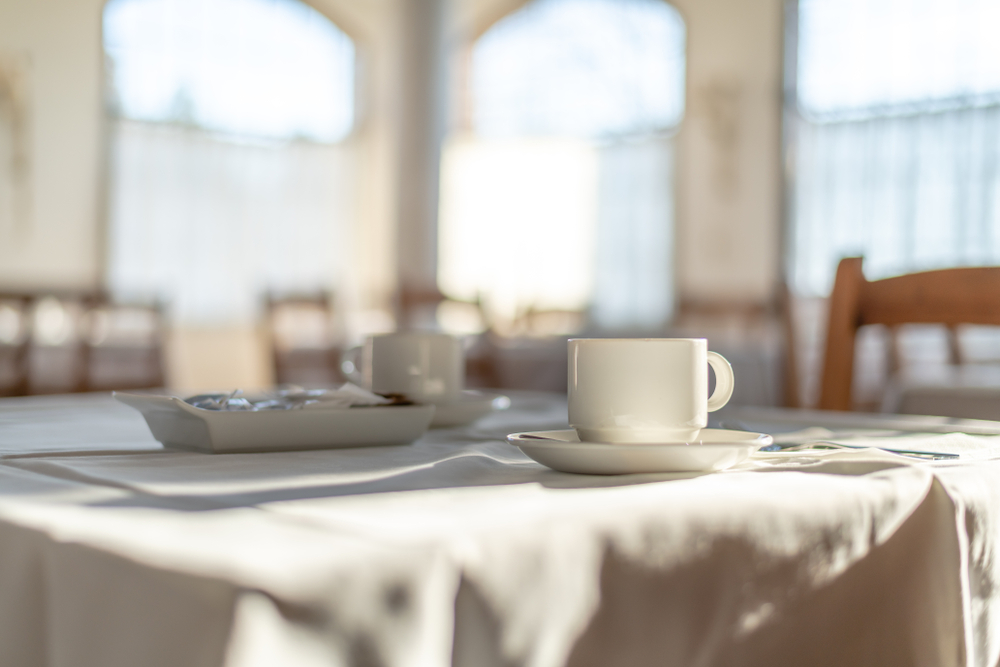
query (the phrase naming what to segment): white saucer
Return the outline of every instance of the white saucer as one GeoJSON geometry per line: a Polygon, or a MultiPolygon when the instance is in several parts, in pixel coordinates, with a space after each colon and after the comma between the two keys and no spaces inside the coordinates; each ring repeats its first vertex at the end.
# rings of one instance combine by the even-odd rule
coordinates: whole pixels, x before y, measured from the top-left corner
{"type": "Polygon", "coordinates": [[[503,395],[472,390],[464,390],[459,399],[450,403],[437,404],[434,416],[430,428],[453,427],[467,425],[493,411],[506,410],[510,405],[510,399],[503,395]]]}
{"type": "Polygon", "coordinates": [[[618,444],[581,442],[574,429],[509,434],[507,440],[537,462],[560,472],[609,475],[616,474],[680,472],[702,472],[723,470],[739,463],[762,447],[773,443],[773,438],[768,435],[743,431],[705,428],[700,431],[698,439],[688,443],[638,444],[618,444]]]}

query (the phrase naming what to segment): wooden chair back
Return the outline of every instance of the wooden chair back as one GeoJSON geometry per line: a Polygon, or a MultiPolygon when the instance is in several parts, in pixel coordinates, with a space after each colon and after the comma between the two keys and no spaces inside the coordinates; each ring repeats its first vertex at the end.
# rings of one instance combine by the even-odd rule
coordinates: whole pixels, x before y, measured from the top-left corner
{"type": "Polygon", "coordinates": [[[839,264],[829,306],[829,315],[819,408],[835,410],[850,410],[856,334],[860,326],[871,324],[882,324],[890,327],[913,323],[943,324],[953,331],[956,326],[963,324],[1000,325],[1000,267],[957,268],[922,272],[874,281],[865,280],[862,269],[863,257],[844,258],[839,264]]]}
{"type": "Polygon", "coordinates": [[[164,358],[167,334],[167,321],[164,303],[157,301],[118,302],[103,293],[87,297],[83,302],[85,309],[79,334],[77,392],[163,388],[166,383],[164,358]]]}
{"type": "Polygon", "coordinates": [[[268,293],[265,298],[265,322],[270,340],[272,361],[275,384],[301,384],[311,386],[338,384],[343,381],[340,365],[341,348],[335,318],[335,295],[330,291],[323,290],[309,293],[280,294],[268,293]]]}
{"type": "Polygon", "coordinates": [[[0,363],[3,367],[5,381],[0,384],[0,396],[22,396],[28,394],[30,386],[29,367],[32,333],[31,329],[33,297],[20,293],[0,293],[0,308],[5,319],[13,317],[13,322],[4,322],[5,328],[9,326],[14,330],[3,334],[11,334],[10,339],[0,342],[0,363]]]}
{"type": "Polygon", "coordinates": [[[165,383],[163,361],[165,319],[161,304],[120,304],[101,291],[87,290],[39,290],[18,292],[0,292],[0,307],[11,308],[17,313],[19,330],[16,341],[0,343],[0,358],[11,369],[3,375],[9,380],[0,384],[0,395],[21,395],[162,387],[165,383]],[[69,334],[64,342],[50,343],[40,340],[41,330],[36,327],[36,310],[46,303],[55,304],[69,320],[69,334]],[[139,341],[132,331],[123,339],[116,321],[125,313],[143,317],[149,323],[139,341]],[[123,369],[129,370],[123,375],[117,372],[123,369]]]}
{"type": "Polygon", "coordinates": [[[396,295],[395,303],[397,328],[401,331],[435,328],[438,326],[437,317],[437,307],[449,298],[435,287],[424,289],[415,288],[404,285],[399,290],[396,295]]]}

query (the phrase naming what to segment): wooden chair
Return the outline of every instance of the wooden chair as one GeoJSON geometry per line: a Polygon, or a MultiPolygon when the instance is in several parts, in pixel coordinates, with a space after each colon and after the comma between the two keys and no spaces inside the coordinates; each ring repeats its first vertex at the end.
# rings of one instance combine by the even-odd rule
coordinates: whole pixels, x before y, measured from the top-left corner
{"type": "Polygon", "coordinates": [[[79,329],[80,317],[98,293],[85,290],[39,290],[0,293],[0,301],[17,312],[19,335],[11,356],[8,344],[5,356],[12,359],[13,382],[5,382],[2,393],[6,395],[26,395],[82,391],[86,369],[86,356],[79,329]],[[53,334],[51,316],[54,312],[58,314],[57,340],[50,338],[53,334]]]}
{"type": "Polygon", "coordinates": [[[80,358],[76,392],[161,388],[165,386],[164,350],[167,331],[165,308],[161,302],[117,302],[104,294],[87,297],[83,302],[85,309],[80,327],[78,350],[80,358]]]}
{"type": "MultiPolygon", "coordinates": [[[[829,320],[819,405],[821,409],[850,410],[856,335],[860,326],[880,323],[889,327],[912,323],[941,324],[949,328],[951,340],[955,342],[955,327],[962,324],[1000,325],[1000,267],[955,268],[917,273],[869,282],[865,279],[862,269],[863,257],[843,258],[838,267],[834,287],[829,304],[829,320]]],[[[957,355],[957,342],[951,343],[953,361],[957,355]]]]}
{"type": "Polygon", "coordinates": [[[531,305],[511,323],[511,334],[515,336],[523,336],[541,338],[556,336],[565,336],[578,334],[586,328],[588,317],[588,312],[581,310],[549,309],[541,309],[531,305]]]}
{"type": "Polygon", "coordinates": [[[271,344],[274,378],[275,384],[295,384],[313,386],[326,386],[344,382],[340,367],[341,349],[335,319],[334,293],[327,291],[309,293],[285,294],[267,294],[265,301],[265,321],[271,344]]]}
{"type": "Polygon", "coordinates": [[[0,395],[22,395],[162,387],[164,383],[163,353],[164,341],[164,317],[160,304],[124,304],[113,302],[104,292],[91,290],[39,290],[0,293],[0,307],[5,309],[5,318],[13,311],[18,319],[16,339],[0,343],[0,360],[3,366],[0,395]],[[67,334],[63,341],[44,341],[44,331],[36,321],[39,308],[55,307],[67,321],[67,334]],[[145,325],[138,327],[127,321],[143,318],[145,325]]]}
{"type": "Polygon", "coordinates": [[[20,396],[27,395],[30,389],[29,368],[32,334],[31,329],[33,296],[21,293],[0,293],[0,316],[4,316],[4,329],[9,327],[11,331],[4,331],[4,340],[0,344],[0,396],[20,396]]]}
{"type": "Polygon", "coordinates": [[[419,289],[403,285],[397,293],[395,306],[397,326],[400,331],[436,329],[439,325],[437,318],[437,307],[449,298],[435,287],[426,289],[419,289]]]}

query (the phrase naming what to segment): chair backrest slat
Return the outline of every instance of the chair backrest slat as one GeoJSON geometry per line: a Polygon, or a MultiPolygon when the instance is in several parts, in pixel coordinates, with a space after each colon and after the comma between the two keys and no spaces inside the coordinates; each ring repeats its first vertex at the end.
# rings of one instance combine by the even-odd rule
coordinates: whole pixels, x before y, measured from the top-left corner
{"type": "Polygon", "coordinates": [[[883,324],[891,327],[902,324],[932,323],[945,325],[951,328],[961,324],[1000,325],[1000,267],[953,268],[911,274],[869,282],[863,277],[863,257],[843,258],[838,267],[834,288],[830,298],[830,310],[819,408],[850,411],[856,334],[860,325],[883,324]]]}
{"type": "Polygon", "coordinates": [[[864,281],[860,306],[861,323],[891,325],[909,323],[971,324],[1000,325],[1000,268],[986,268],[978,267],[937,270],[906,275],[870,282],[864,281]]]}

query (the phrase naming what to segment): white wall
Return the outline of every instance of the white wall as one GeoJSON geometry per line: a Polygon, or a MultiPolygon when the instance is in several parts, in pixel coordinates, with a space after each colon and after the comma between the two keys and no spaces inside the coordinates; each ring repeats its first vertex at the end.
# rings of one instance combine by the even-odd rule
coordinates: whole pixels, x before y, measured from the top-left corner
{"type": "Polygon", "coordinates": [[[678,139],[677,281],[679,298],[701,301],[765,301],[773,295],[779,276],[781,221],[781,172],[780,143],[782,78],[783,0],[674,0],[687,25],[687,110],[678,139]]]}
{"type": "Polygon", "coordinates": [[[28,177],[26,183],[27,205],[22,219],[0,223],[0,285],[7,287],[95,287],[99,282],[102,245],[100,229],[103,195],[103,139],[101,15],[103,0],[7,0],[0,3],[0,58],[25,63],[26,89],[28,177]]]}

